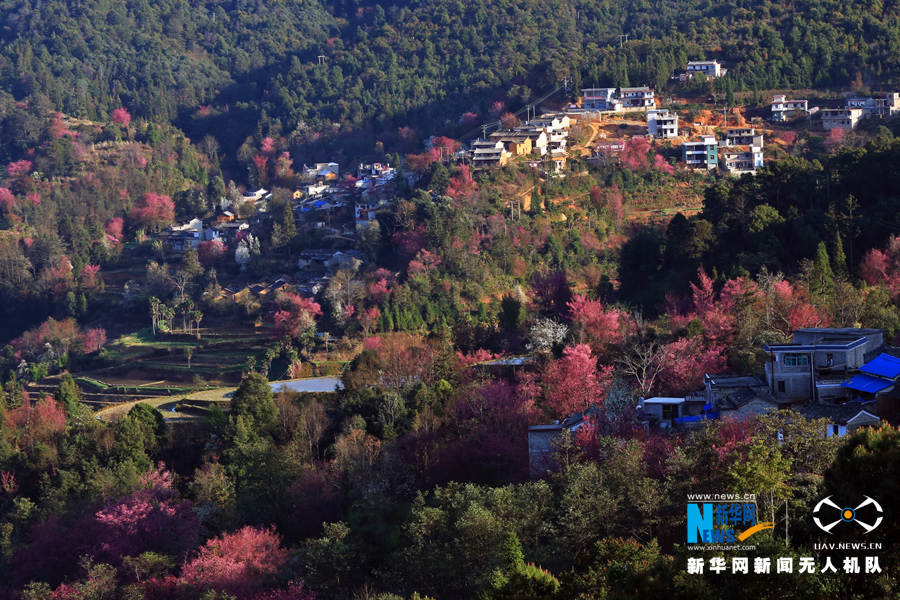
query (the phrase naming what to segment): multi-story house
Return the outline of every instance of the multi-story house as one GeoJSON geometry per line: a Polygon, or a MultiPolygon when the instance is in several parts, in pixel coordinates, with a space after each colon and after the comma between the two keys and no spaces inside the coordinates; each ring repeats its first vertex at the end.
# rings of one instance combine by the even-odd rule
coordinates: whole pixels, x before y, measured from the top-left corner
{"type": "Polygon", "coordinates": [[[720,145],[725,147],[742,146],[747,145],[761,147],[763,146],[763,138],[762,134],[757,133],[754,128],[729,128],[726,132],[726,138],[720,145]]]}
{"type": "Polygon", "coordinates": [[[808,100],[787,100],[785,95],[775,95],[771,105],[771,120],[778,122],[786,121],[790,115],[799,112],[808,112],[808,100]]]}
{"type": "Polygon", "coordinates": [[[526,136],[531,139],[532,148],[531,152],[542,157],[547,154],[549,145],[549,138],[546,132],[542,129],[533,129],[527,125],[523,125],[514,129],[514,133],[526,136]]]}
{"type": "Polygon", "coordinates": [[[510,157],[510,153],[506,149],[502,141],[494,140],[477,140],[472,144],[473,154],[472,152],[474,169],[481,169],[506,165],[510,157]]]}
{"type": "Polygon", "coordinates": [[[568,130],[571,124],[568,116],[564,114],[549,114],[534,118],[525,124],[532,129],[544,129],[548,134],[558,130],[568,130]]]}
{"type": "Polygon", "coordinates": [[[177,252],[183,252],[190,248],[196,251],[202,242],[214,240],[220,238],[220,232],[214,228],[206,228],[201,219],[195,218],[185,224],[179,225],[173,225],[160,233],[160,241],[168,248],[177,252]]]}
{"type": "Polygon", "coordinates": [[[674,138],[678,136],[678,115],[674,113],[670,114],[667,108],[662,110],[651,110],[647,112],[648,124],[648,133],[656,138],[674,138]]]}
{"type": "Polygon", "coordinates": [[[721,149],[721,160],[722,166],[725,172],[735,175],[750,174],[756,174],[757,169],[764,166],[762,147],[750,145],[738,145],[736,146],[728,146],[721,149]]]}
{"type": "Polygon", "coordinates": [[[847,100],[846,108],[861,108],[863,116],[871,115],[875,115],[887,118],[891,117],[900,110],[900,94],[896,93],[889,93],[881,96],[869,98],[855,98],[847,100]]]}
{"type": "Polygon", "coordinates": [[[722,77],[727,73],[727,69],[723,69],[721,63],[714,60],[712,61],[691,61],[687,63],[686,70],[687,75],[691,76],[699,74],[703,74],[710,78],[717,78],[722,77]]]}
{"type": "Polygon", "coordinates": [[[622,103],[623,110],[645,110],[655,108],[655,102],[654,91],[647,87],[630,87],[626,88],[621,88],[619,97],[622,103]]]}
{"type": "Polygon", "coordinates": [[[621,103],[616,97],[616,88],[588,88],[582,90],[583,101],[582,106],[583,110],[600,111],[620,111],[622,106],[621,103]]]}
{"type": "Polygon", "coordinates": [[[883,345],[884,330],[878,329],[844,328],[840,329],[822,328],[807,328],[793,331],[793,343],[765,345],[763,349],[767,355],[765,370],[767,383],[773,396],[780,400],[797,399],[817,401],[824,399],[846,398],[848,388],[843,385],[849,374],[858,371],[866,362],[866,357],[876,354],[883,345]]]}
{"type": "Polygon", "coordinates": [[[499,141],[504,144],[505,149],[510,153],[512,157],[525,156],[531,154],[533,150],[533,144],[532,137],[523,132],[513,131],[500,131],[490,134],[490,141],[499,141]]]}
{"type": "Polygon", "coordinates": [[[714,136],[703,136],[700,141],[686,142],[682,143],[682,148],[683,160],[690,168],[697,169],[714,170],[718,165],[718,145],[714,136]]]}
{"type": "Polygon", "coordinates": [[[822,122],[824,130],[829,130],[838,128],[846,130],[851,130],[855,129],[863,114],[863,108],[857,107],[848,107],[844,108],[828,109],[822,109],[822,122]]]}

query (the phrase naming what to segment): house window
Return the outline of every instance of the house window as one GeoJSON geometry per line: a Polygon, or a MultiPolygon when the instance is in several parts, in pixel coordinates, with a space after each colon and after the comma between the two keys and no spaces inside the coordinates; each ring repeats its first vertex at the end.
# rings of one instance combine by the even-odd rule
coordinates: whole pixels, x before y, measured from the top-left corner
{"type": "Polygon", "coordinates": [[[674,418],[676,414],[677,408],[675,405],[668,404],[664,404],[662,407],[662,420],[670,420],[674,418]]]}
{"type": "Polygon", "coordinates": [[[834,362],[834,355],[832,354],[826,354],[826,365],[829,366],[833,366],[834,362]]]}
{"type": "Polygon", "coordinates": [[[777,384],[778,392],[780,393],[784,393],[786,392],[786,388],[785,381],[778,381],[777,384]]]}
{"type": "Polygon", "coordinates": [[[832,424],[831,427],[832,427],[832,431],[831,436],[838,437],[840,436],[840,426],[837,424],[832,424]]]}
{"type": "Polygon", "coordinates": [[[809,358],[807,354],[787,353],[784,356],[784,365],[789,367],[796,366],[809,366],[809,358]]]}

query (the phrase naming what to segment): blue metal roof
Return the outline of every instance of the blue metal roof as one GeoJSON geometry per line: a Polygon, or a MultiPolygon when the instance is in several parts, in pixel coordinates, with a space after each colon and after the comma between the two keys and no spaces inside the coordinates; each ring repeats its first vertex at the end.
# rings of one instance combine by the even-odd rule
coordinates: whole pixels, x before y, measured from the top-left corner
{"type": "Polygon", "coordinates": [[[860,371],[870,374],[890,379],[896,379],[900,374],[900,359],[887,354],[882,354],[860,367],[860,371]]]}
{"type": "Polygon", "coordinates": [[[894,382],[864,374],[860,374],[841,384],[845,387],[867,393],[877,393],[895,384],[894,382]]]}

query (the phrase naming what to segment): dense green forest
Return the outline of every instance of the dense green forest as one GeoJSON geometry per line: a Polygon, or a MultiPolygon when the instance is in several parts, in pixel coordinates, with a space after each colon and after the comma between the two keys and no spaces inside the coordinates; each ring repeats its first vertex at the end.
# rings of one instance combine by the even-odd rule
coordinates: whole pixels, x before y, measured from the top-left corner
{"type": "MultiPolygon", "coordinates": [[[[687,59],[716,57],[729,63],[735,87],[745,90],[863,85],[886,86],[900,75],[898,9],[892,2],[869,5],[834,1],[791,3],[689,0],[651,3],[644,1],[460,2],[424,1],[387,3],[288,1],[282,2],[36,3],[7,0],[0,4],[0,83],[18,100],[43,97],[65,114],[104,122],[122,104],[136,116],[176,123],[193,139],[215,134],[233,166],[236,151],[247,136],[287,138],[301,162],[329,158],[339,149],[347,159],[417,149],[430,134],[459,135],[473,129],[465,115],[487,120],[490,107],[499,100],[515,109],[558,88],[568,76],[574,91],[583,85],[649,85],[662,89],[687,59]],[[630,34],[629,42],[619,48],[619,34],[630,34]]],[[[561,92],[550,100],[565,100],[561,92]]]]}

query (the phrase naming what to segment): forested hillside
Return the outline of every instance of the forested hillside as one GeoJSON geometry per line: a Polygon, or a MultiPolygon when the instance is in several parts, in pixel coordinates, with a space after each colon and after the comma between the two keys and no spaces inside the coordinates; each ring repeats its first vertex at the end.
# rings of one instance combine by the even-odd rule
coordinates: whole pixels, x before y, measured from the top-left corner
{"type": "Polygon", "coordinates": [[[297,1],[257,2],[62,3],[5,0],[0,6],[0,82],[19,100],[44,95],[56,109],[77,117],[104,120],[122,104],[137,116],[178,122],[193,139],[211,133],[220,137],[224,153],[233,154],[247,135],[286,137],[310,153],[322,150],[322,136],[349,158],[376,153],[376,141],[384,151],[414,151],[429,134],[466,132],[498,100],[515,109],[557,88],[568,75],[574,91],[582,85],[651,85],[661,89],[686,60],[714,56],[730,63],[736,89],[881,84],[900,74],[900,8],[894,3],[863,4],[831,1],[794,3],[688,0],[669,2],[624,1],[476,2],[415,1],[390,3],[297,1]],[[619,34],[629,34],[629,41],[619,48],[619,34]]]}

